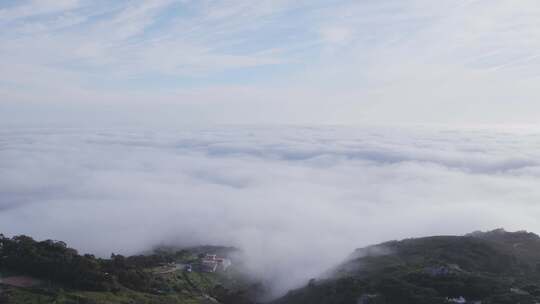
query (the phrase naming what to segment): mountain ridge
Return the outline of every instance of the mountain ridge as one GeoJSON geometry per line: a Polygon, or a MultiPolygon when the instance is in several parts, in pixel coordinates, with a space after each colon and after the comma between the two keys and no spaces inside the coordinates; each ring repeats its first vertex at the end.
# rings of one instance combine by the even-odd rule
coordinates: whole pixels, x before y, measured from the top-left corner
{"type": "MultiPolygon", "coordinates": [[[[276,304],[433,304],[441,303],[524,304],[540,303],[540,236],[526,231],[507,232],[503,228],[486,232],[477,231],[460,236],[443,235],[390,241],[356,249],[342,262],[319,277],[311,279],[304,287],[289,291],[286,295],[267,303],[276,304]]],[[[231,255],[234,264],[237,248],[216,246],[201,246],[190,248],[160,247],[144,255],[130,256],[112,255],[110,259],[97,258],[91,255],[83,255],[59,241],[35,241],[28,236],[5,237],[0,234],[0,303],[47,303],[124,304],[131,303],[252,304],[259,303],[266,287],[234,269],[219,273],[208,273],[191,266],[204,261],[204,256],[211,252],[223,256],[231,255]],[[13,286],[9,281],[1,282],[2,274],[13,275],[10,282],[19,282],[22,286],[13,286]],[[39,286],[33,286],[34,277],[23,276],[34,276],[42,282],[39,286]]]]}
{"type": "Polygon", "coordinates": [[[305,287],[292,291],[273,303],[278,304],[298,304],[383,303],[387,304],[426,303],[500,303],[535,303],[540,300],[540,236],[526,231],[508,232],[501,229],[491,231],[470,233],[462,236],[434,236],[419,238],[410,238],[397,241],[392,241],[357,249],[347,259],[321,278],[311,280],[305,287]]]}

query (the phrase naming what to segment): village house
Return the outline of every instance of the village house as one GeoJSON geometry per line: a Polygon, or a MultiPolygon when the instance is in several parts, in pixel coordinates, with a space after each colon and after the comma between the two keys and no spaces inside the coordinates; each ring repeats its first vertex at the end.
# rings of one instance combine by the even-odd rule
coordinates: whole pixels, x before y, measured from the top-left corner
{"type": "Polygon", "coordinates": [[[229,259],[225,258],[217,257],[217,255],[213,254],[207,254],[201,261],[201,271],[205,272],[209,272],[224,271],[231,265],[231,261],[229,259]]]}
{"type": "Polygon", "coordinates": [[[470,301],[466,300],[463,296],[461,296],[457,298],[447,298],[447,302],[449,303],[462,304],[482,304],[482,301],[470,301]]]}

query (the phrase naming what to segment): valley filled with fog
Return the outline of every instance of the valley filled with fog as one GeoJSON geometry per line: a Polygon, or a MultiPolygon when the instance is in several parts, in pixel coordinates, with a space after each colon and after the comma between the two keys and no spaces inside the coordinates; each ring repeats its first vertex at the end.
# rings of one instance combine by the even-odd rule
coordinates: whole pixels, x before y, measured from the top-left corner
{"type": "Polygon", "coordinates": [[[152,129],[132,128],[59,128],[4,127],[0,132],[0,231],[6,235],[27,234],[39,239],[60,239],[81,251],[108,257],[112,252],[126,254],[140,253],[159,245],[191,246],[201,244],[236,246],[244,251],[246,264],[250,272],[269,283],[275,295],[302,284],[340,262],[356,248],[387,240],[438,234],[459,234],[502,227],[511,230],[525,229],[540,232],[540,208],[537,203],[540,198],[540,131],[533,129],[480,129],[362,127],[264,127],[220,126],[203,128],[152,129]]]}

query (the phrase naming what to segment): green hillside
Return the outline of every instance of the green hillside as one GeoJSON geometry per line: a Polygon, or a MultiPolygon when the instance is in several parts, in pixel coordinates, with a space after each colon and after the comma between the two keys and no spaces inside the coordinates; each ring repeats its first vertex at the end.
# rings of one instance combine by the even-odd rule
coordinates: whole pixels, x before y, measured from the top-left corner
{"type": "Polygon", "coordinates": [[[82,304],[147,304],[154,303],[173,304],[177,303],[194,304],[211,303],[234,304],[250,304],[262,289],[260,284],[253,282],[240,270],[241,260],[234,258],[237,249],[227,247],[205,246],[184,249],[166,248],[159,248],[147,254],[128,257],[112,254],[110,259],[98,258],[89,254],[82,255],[62,242],[49,240],[43,241],[36,241],[27,236],[16,236],[10,239],[0,234],[0,303],[5,304],[33,303],[82,304]],[[233,256],[234,263],[231,267],[213,272],[208,272],[199,267],[206,254],[217,254],[221,257],[233,256]]]}
{"type": "Polygon", "coordinates": [[[440,236],[394,241],[356,250],[347,261],[336,268],[325,278],[311,280],[306,287],[290,292],[274,304],[352,304],[385,303],[389,304],[456,303],[460,302],[489,304],[490,303],[540,303],[540,238],[535,234],[524,232],[511,233],[500,229],[485,233],[478,232],[463,236],[440,236]]]}
{"type": "MultiPolygon", "coordinates": [[[[526,304],[540,303],[540,236],[526,232],[508,232],[500,229],[488,232],[477,232],[462,236],[437,236],[388,242],[356,250],[347,260],[330,271],[324,277],[310,280],[305,287],[290,292],[270,304],[435,304],[439,303],[526,304]]],[[[205,246],[193,248],[160,248],[146,254],[126,257],[113,254],[110,259],[97,258],[91,255],[82,255],[62,242],[48,240],[39,242],[25,236],[9,238],[0,235],[0,303],[115,304],[177,303],[196,304],[253,304],[265,291],[264,286],[251,280],[241,269],[241,259],[234,248],[205,246]],[[209,253],[232,258],[232,267],[215,272],[207,272],[198,267],[209,253]]]]}

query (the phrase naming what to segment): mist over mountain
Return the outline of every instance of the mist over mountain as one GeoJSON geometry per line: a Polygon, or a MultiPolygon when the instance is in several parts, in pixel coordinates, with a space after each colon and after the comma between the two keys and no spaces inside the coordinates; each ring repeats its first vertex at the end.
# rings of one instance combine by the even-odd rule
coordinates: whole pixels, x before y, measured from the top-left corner
{"type": "Polygon", "coordinates": [[[413,303],[540,304],[536,264],[540,223],[540,92],[538,88],[540,54],[540,1],[534,0],[95,0],[0,0],[0,304],[259,304],[274,301],[281,304],[395,304],[413,303]],[[453,275],[440,277],[428,275],[440,272],[453,275]]]}
{"type": "Polygon", "coordinates": [[[10,238],[0,234],[0,302],[8,304],[26,303],[95,304],[102,303],[173,304],[255,304],[259,303],[282,304],[446,304],[450,303],[471,304],[536,304],[540,299],[540,236],[526,231],[508,232],[501,228],[486,232],[478,231],[461,236],[455,235],[433,236],[390,241],[357,249],[344,260],[317,277],[310,279],[304,286],[292,290],[277,298],[268,281],[262,281],[244,267],[245,255],[235,247],[201,246],[190,247],[160,246],[141,255],[125,256],[113,253],[109,258],[98,258],[89,254],[81,254],[61,241],[47,240],[37,241],[28,236],[21,235],[10,238]]]}
{"type": "Polygon", "coordinates": [[[280,295],[323,273],[350,254],[355,248],[391,239],[443,234],[460,234],[502,226],[510,230],[526,228],[532,231],[539,231],[540,208],[535,204],[540,197],[539,136],[534,129],[399,128],[381,127],[286,127],[220,126],[209,128],[148,129],[138,128],[60,128],[5,127],[0,132],[0,231],[7,235],[27,234],[39,239],[56,239],[65,241],[80,251],[108,257],[111,253],[136,254],[160,245],[188,246],[206,244],[234,246],[244,250],[246,264],[252,274],[268,283],[274,295],[280,295]]]}
{"type": "Polygon", "coordinates": [[[419,238],[410,238],[399,241],[391,241],[358,249],[345,261],[322,277],[312,279],[305,287],[292,291],[273,303],[280,304],[321,304],[326,303],[339,304],[343,303],[378,304],[399,304],[472,303],[500,304],[521,303],[537,303],[540,298],[540,236],[526,231],[507,232],[503,228],[491,231],[470,233],[463,236],[448,235],[419,238]]]}

